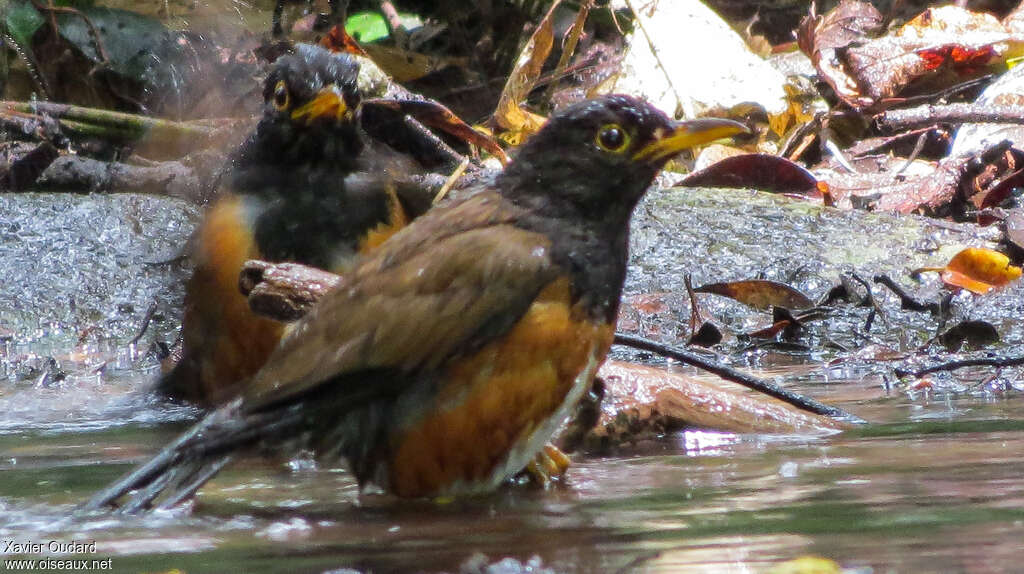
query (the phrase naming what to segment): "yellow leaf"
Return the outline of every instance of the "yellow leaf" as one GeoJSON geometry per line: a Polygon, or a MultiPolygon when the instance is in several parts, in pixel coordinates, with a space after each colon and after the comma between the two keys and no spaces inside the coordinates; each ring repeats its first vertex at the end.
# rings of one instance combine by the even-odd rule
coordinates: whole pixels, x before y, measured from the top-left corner
{"type": "Polygon", "coordinates": [[[955,255],[945,267],[927,267],[916,270],[914,274],[927,271],[939,272],[941,278],[946,285],[966,289],[976,294],[984,294],[996,287],[1005,285],[1019,278],[1022,272],[1021,268],[1010,264],[1010,260],[1006,255],[990,249],[972,247],[963,250],[955,255]]]}
{"type": "Polygon", "coordinates": [[[520,107],[532,89],[552,49],[554,36],[553,16],[560,2],[556,1],[540,23],[521,53],[517,62],[504,87],[493,117],[494,123],[503,129],[527,136],[539,130],[545,119],[520,107]]]}

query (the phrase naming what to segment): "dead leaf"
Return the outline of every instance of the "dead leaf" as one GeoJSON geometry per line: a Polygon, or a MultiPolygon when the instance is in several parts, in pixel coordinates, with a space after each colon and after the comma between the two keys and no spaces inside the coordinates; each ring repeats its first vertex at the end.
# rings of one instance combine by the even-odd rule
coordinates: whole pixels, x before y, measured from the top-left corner
{"type": "Polygon", "coordinates": [[[321,46],[333,52],[339,52],[364,56],[368,56],[367,54],[354,38],[346,32],[342,25],[335,25],[330,30],[320,41],[321,46]]]}
{"type": "Polygon", "coordinates": [[[765,328],[747,334],[747,336],[754,339],[774,339],[781,334],[781,338],[787,340],[791,340],[796,338],[803,327],[801,320],[793,316],[789,310],[783,307],[772,307],[772,324],[765,328]]]}
{"type": "Polygon", "coordinates": [[[443,131],[490,153],[499,159],[503,165],[507,163],[508,159],[504,151],[492,137],[473,128],[442,104],[432,100],[390,99],[373,99],[364,101],[363,105],[384,107],[411,116],[426,126],[443,131]]]}
{"type": "Polygon", "coordinates": [[[720,115],[720,110],[730,109],[739,104],[751,103],[773,115],[786,112],[785,75],[752,51],[737,32],[706,2],[671,0],[627,0],[626,5],[633,14],[632,30],[625,49],[621,73],[616,80],[613,91],[638,96],[673,116],[691,118],[706,115],[720,115]]]}
{"type": "Polygon", "coordinates": [[[866,106],[871,102],[864,98],[854,78],[847,73],[844,62],[840,56],[840,51],[853,43],[862,41],[870,34],[880,30],[885,18],[870,3],[853,0],[843,0],[838,6],[824,16],[817,15],[814,11],[802,21],[797,32],[798,46],[813,62],[820,75],[833,89],[842,100],[856,107],[866,106]]]}
{"type": "Polygon", "coordinates": [[[971,350],[997,343],[1000,339],[998,332],[992,324],[981,320],[966,320],[957,324],[939,335],[936,339],[950,352],[957,352],[966,344],[971,350]]]}
{"type": "Polygon", "coordinates": [[[806,169],[782,157],[765,154],[745,154],[725,158],[701,170],[689,174],[678,185],[686,187],[721,187],[744,188],[775,192],[819,195],[817,187],[817,179],[806,169]]]}
{"type": "Polygon", "coordinates": [[[692,286],[692,277],[688,272],[684,277],[684,281],[688,298],[690,303],[690,316],[689,323],[690,335],[687,344],[709,347],[719,343],[724,339],[722,329],[717,326],[710,315],[701,305],[692,286]]]}
{"type": "Polygon", "coordinates": [[[469,64],[467,58],[446,57],[442,58],[395,47],[378,44],[367,44],[363,47],[341,27],[336,25],[320,40],[320,44],[329,50],[365,56],[369,58],[396,83],[411,82],[434,72],[450,67],[464,67],[469,64]]]}
{"type": "Polygon", "coordinates": [[[401,83],[410,82],[437,71],[450,67],[466,67],[469,63],[468,58],[444,57],[437,57],[394,47],[377,44],[367,44],[363,48],[371,59],[396,82],[401,83]]]}
{"type": "Polygon", "coordinates": [[[946,286],[964,288],[976,294],[984,294],[996,287],[1005,285],[1021,277],[1021,268],[1010,264],[1010,260],[1006,255],[990,249],[972,247],[963,250],[954,256],[945,267],[924,267],[913,271],[911,275],[917,275],[923,272],[938,272],[946,286]]]}
{"type": "Polygon", "coordinates": [[[980,191],[969,198],[978,209],[984,209],[998,206],[1009,197],[1013,190],[1024,186],[1024,168],[1013,172],[1000,180],[986,190],[980,191]]]}
{"type": "Polygon", "coordinates": [[[545,121],[544,118],[526,110],[522,106],[533,87],[552,49],[554,36],[553,22],[555,12],[561,1],[556,0],[536,29],[522,51],[504,87],[492,119],[494,125],[513,134],[512,142],[517,144],[530,135],[538,131],[545,121]]]}
{"type": "Polygon", "coordinates": [[[705,347],[711,347],[721,342],[725,338],[721,329],[711,321],[706,321],[701,323],[699,328],[695,330],[687,341],[687,345],[695,345],[705,347]]]}
{"type": "Polygon", "coordinates": [[[829,162],[813,169],[812,173],[820,180],[827,183],[830,196],[838,208],[862,207],[880,211],[893,211],[904,214],[916,212],[939,213],[947,210],[952,202],[962,202],[965,198],[977,204],[988,204],[988,196],[993,201],[1002,201],[1011,188],[999,184],[1005,179],[1016,182],[1013,173],[1024,158],[1017,159],[1018,152],[1008,150],[1009,142],[1000,142],[975,155],[944,158],[937,162],[915,161],[908,164],[906,159],[884,154],[854,158],[852,162],[857,171],[853,174],[829,162]]]}
{"type": "Polygon", "coordinates": [[[805,309],[813,306],[813,302],[804,294],[792,287],[778,282],[763,280],[745,280],[732,282],[708,284],[694,289],[695,292],[716,294],[728,297],[760,310],[767,310],[773,307],[783,307],[791,309],[805,309]]]}
{"type": "Polygon", "coordinates": [[[811,58],[822,77],[833,87],[838,97],[853,108],[863,109],[900,95],[909,87],[927,80],[931,88],[944,87],[963,80],[964,76],[978,75],[986,67],[1003,61],[1012,46],[1019,47],[1024,40],[1024,36],[1012,32],[992,15],[953,6],[929,8],[897,30],[879,38],[871,38],[867,35],[877,29],[877,12],[862,2],[845,2],[824,17],[810,17],[801,24],[799,36],[801,49],[811,58]]]}

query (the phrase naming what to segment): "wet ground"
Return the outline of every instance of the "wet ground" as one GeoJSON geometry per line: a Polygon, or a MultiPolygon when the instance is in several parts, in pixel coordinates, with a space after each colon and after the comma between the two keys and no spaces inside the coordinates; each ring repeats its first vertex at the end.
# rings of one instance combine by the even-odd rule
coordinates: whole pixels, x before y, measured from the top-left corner
{"type": "MultiPolygon", "coordinates": [[[[240,460],[207,486],[191,508],[144,517],[75,516],[73,507],[168,441],[194,413],[156,401],[145,390],[158,368],[149,348],[157,341],[174,341],[183,268],[173,261],[196,215],[182,204],[137,196],[0,196],[5,221],[0,222],[0,325],[5,331],[0,350],[0,569],[12,567],[12,559],[41,557],[2,554],[5,542],[96,541],[94,549],[62,558],[106,561],[117,572],[320,572],[351,568],[363,571],[580,571],[763,572],[777,562],[808,554],[825,556],[856,572],[983,572],[1016,570],[1024,527],[1024,382],[1016,370],[991,380],[991,370],[937,377],[932,387],[911,388],[891,377],[891,365],[820,343],[829,339],[908,352],[935,333],[935,319],[898,311],[898,301],[877,292],[891,327],[861,332],[867,309],[842,309],[828,326],[807,336],[804,350],[748,349],[730,343],[731,361],[871,420],[866,427],[825,437],[742,435],[692,430],[602,453],[577,455],[565,483],[545,492],[518,486],[487,497],[449,502],[397,502],[384,496],[357,496],[353,480],[341,469],[316,467],[307,461],[240,460]],[[156,318],[135,345],[130,344],[154,301],[156,318]]],[[[904,278],[906,269],[945,261],[963,245],[983,245],[987,232],[909,218],[830,212],[746,192],[672,192],[648,200],[635,227],[630,293],[679,292],[682,273],[689,270],[696,284],[756,276],[788,280],[816,298],[825,292],[841,271],[890,272],[926,299],[940,289],[933,279],[917,286],[904,278]]],[[[956,298],[955,314],[992,320],[1004,338],[995,351],[1020,354],[1023,291],[1019,286],[985,298],[956,298]]],[[[739,331],[764,319],[712,295],[706,302],[717,319],[739,331]]],[[[675,308],[637,327],[671,340],[665,314],[685,321],[689,308],[675,308]]]]}

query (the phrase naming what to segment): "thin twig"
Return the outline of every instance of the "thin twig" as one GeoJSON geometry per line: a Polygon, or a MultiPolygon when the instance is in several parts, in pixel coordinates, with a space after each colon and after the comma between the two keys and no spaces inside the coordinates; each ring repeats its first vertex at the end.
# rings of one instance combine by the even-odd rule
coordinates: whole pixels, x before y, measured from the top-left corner
{"type": "Polygon", "coordinates": [[[934,314],[938,314],[940,310],[939,304],[934,302],[928,303],[922,303],[909,294],[891,278],[883,274],[874,276],[873,281],[888,288],[901,299],[901,309],[921,312],[926,311],[934,314]]]}
{"type": "Polygon", "coordinates": [[[432,205],[436,205],[442,201],[447,194],[459,179],[464,174],[470,163],[469,158],[464,158],[463,160],[447,179],[435,196],[432,201],[432,205]]]}
{"type": "Polygon", "coordinates": [[[932,132],[938,132],[939,137],[947,133],[937,124],[930,126],[896,134],[883,138],[872,145],[856,151],[852,152],[853,148],[846,150],[852,153],[852,157],[858,159],[879,152],[885,148],[893,145],[899,141],[910,138],[917,138],[923,134],[926,135],[932,132]]]}
{"type": "Polygon", "coordinates": [[[925,132],[918,137],[910,155],[898,170],[893,174],[893,178],[895,179],[900,176],[903,172],[913,164],[923,149],[929,132],[925,132]]]}
{"type": "Polygon", "coordinates": [[[133,346],[136,345],[146,332],[157,310],[157,304],[154,300],[149,306],[145,314],[138,332],[133,339],[129,342],[129,346],[133,346]]]}
{"type": "Polygon", "coordinates": [[[986,366],[1003,367],[1024,365],[1024,356],[1020,357],[1011,357],[1005,358],[991,357],[957,360],[938,364],[916,370],[895,369],[896,376],[912,376],[917,377],[934,372],[955,370],[960,368],[976,366],[986,366]]]}
{"type": "Polygon", "coordinates": [[[49,99],[51,92],[48,84],[44,76],[40,73],[38,64],[30,50],[27,50],[14,39],[14,37],[8,34],[3,34],[0,38],[0,47],[5,45],[15,51],[24,63],[31,79],[33,80],[43,99],[49,99]]]}
{"type": "Polygon", "coordinates": [[[272,38],[277,39],[283,38],[284,34],[282,22],[285,0],[277,0],[272,12],[271,23],[272,24],[271,33],[272,38]]]}
{"type": "Polygon", "coordinates": [[[766,380],[760,379],[717,362],[706,359],[688,351],[632,335],[616,333],[614,343],[659,354],[691,365],[715,374],[723,378],[780,400],[805,411],[852,423],[862,424],[866,421],[837,407],[825,404],[808,397],[792,392],[766,380]]]}

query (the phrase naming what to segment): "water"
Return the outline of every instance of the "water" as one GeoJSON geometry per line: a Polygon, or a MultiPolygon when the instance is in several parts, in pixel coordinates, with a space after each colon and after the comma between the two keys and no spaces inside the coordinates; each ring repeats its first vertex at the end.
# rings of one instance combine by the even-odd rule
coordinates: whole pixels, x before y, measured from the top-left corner
{"type": "MultiPolygon", "coordinates": [[[[876,381],[832,381],[846,392],[873,398],[836,402],[875,421],[867,428],[828,437],[743,436],[692,430],[599,455],[578,457],[564,483],[546,491],[517,486],[490,496],[448,503],[398,502],[381,495],[358,497],[351,477],[340,469],[301,467],[295,471],[282,461],[243,460],[207,486],[191,509],[144,517],[114,518],[104,515],[67,518],[74,505],[172,437],[172,429],[139,423],[100,430],[28,431],[0,437],[1,539],[97,541],[97,556],[111,559],[117,571],[218,571],[311,572],[343,567],[377,571],[457,571],[481,552],[491,563],[510,556],[524,564],[537,555],[541,564],[556,571],[630,571],[757,572],[778,561],[809,554],[828,556],[848,568],[871,567],[876,572],[952,572],[1013,571],[1024,531],[1024,422],[1012,418],[1024,406],[1019,398],[940,397],[913,400],[902,394],[886,394],[876,381]]],[[[800,390],[813,393],[817,385],[809,380],[800,390]]]]}
{"type": "MultiPolygon", "coordinates": [[[[23,215],[5,220],[6,233],[40,240],[17,242],[5,235],[2,300],[17,310],[1,316],[9,334],[0,348],[0,541],[96,541],[95,552],[64,558],[107,560],[117,572],[321,572],[349,568],[366,571],[761,572],[781,561],[809,554],[827,557],[856,572],[984,572],[1017,570],[1024,519],[1024,408],[1018,371],[1003,370],[1004,386],[985,382],[991,368],[960,372],[923,388],[893,379],[880,354],[827,350],[812,340],[807,354],[757,350],[732,354],[731,361],[871,420],[867,427],[829,436],[740,435],[691,429],[598,453],[578,453],[564,482],[546,491],[518,485],[488,496],[447,502],[397,501],[383,495],[358,495],[353,479],[341,468],[321,468],[306,461],[240,459],[204,488],[191,507],[140,517],[73,514],[74,506],[160,448],[196,414],[155,400],[146,388],[159,369],[147,346],[176,337],[182,268],[150,265],[181,248],[195,212],[179,203],[128,196],[2,196],[7,212],[23,215]],[[155,299],[164,316],[131,348],[147,305],[155,299]],[[73,264],[73,275],[59,265],[19,268],[34,259],[73,264]],[[63,304],[74,293],[77,306],[63,304]]],[[[802,255],[783,229],[791,216],[799,229],[837,242],[870,241],[870,230],[897,225],[893,217],[819,213],[776,205],[778,232],[754,228],[757,241],[734,232],[724,248],[710,238],[724,235],[721,212],[741,212],[720,195],[699,192],[684,209],[672,195],[653,198],[638,224],[638,251],[630,281],[631,293],[677,292],[684,267],[707,281],[751,277],[764,268],[773,279],[788,265],[771,261],[811,261],[818,270],[793,281],[817,296],[840,265],[822,254],[839,252],[815,245],[802,255]]],[[[960,313],[996,319],[1004,341],[996,349],[1010,353],[1020,348],[1019,324],[1008,314],[1020,309],[1022,293],[1018,289],[960,302],[960,313]]],[[[931,227],[920,221],[896,234],[907,240],[877,240],[893,249],[857,267],[866,274],[916,266],[934,254],[903,250],[931,227]]],[[[935,329],[933,318],[905,315],[883,298],[893,326],[870,334],[880,346],[910,353],[913,340],[899,349],[902,320],[925,333],[935,329]]],[[[665,312],[640,326],[672,333],[689,308],[671,303],[665,312]]],[[[862,321],[864,310],[848,309],[822,328],[821,339],[862,321]]],[[[708,296],[709,307],[741,325],[763,319],[708,296]]],[[[967,229],[952,238],[967,241],[975,231],[967,229]]]]}

